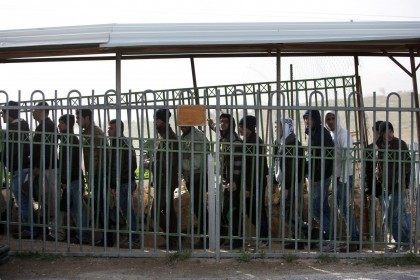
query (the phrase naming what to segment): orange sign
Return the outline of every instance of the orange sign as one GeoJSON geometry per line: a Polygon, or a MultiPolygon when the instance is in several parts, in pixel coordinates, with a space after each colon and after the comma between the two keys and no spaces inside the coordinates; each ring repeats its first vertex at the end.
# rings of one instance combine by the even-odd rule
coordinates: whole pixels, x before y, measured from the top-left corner
{"type": "Polygon", "coordinates": [[[206,125],[206,113],[205,111],[206,109],[204,105],[179,105],[177,108],[177,125],[180,126],[202,126],[206,125]]]}

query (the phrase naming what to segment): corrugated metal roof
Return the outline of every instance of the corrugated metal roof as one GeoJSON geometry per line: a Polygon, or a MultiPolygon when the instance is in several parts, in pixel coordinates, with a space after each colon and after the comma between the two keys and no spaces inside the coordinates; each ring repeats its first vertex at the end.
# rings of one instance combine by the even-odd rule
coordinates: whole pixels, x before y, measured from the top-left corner
{"type": "Polygon", "coordinates": [[[348,42],[375,41],[405,39],[420,39],[420,22],[342,22],[340,23],[241,23],[219,24],[167,24],[145,25],[115,25],[111,34],[109,42],[101,45],[105,47],[139,46],[156,45],[198,45],[251,44],[260,44],[332,42],[348,42]]]}
{"type": "Polygon", "coordinates": [[[232,52],[237,50],[244,52],[253,48],[257,51],[267,50],[267,44],[288,44],[299,51],[305,50],[310,51],[314,47],[309,44],[321,44],[320,51],[335,49],[341,51],[350,50],[352,45],[357,44],[363,48],[365,42],[375,46],[372,42],[380,43],[384,46],[392,45],[394,50],[399,48],[406,50],[405,44],[420,44],[420,21],[416,22],[345,22],[279,23],[210,23],[188,24],[113,24],[46,28],[11,30],[0,31],[0,58],[4,58],[75,54],[103,53],[121,50],[128,50],[143,54],[160,53],[192,53],[200,47],[202,52],[232,52]]]}

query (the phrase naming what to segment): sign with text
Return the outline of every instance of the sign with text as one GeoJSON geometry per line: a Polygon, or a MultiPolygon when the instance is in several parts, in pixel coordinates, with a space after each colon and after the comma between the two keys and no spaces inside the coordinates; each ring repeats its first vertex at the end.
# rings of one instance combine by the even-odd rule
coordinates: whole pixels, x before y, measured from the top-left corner
{"type": "Polygon", "coordinates": [[[179,105],[177,108],[177,125],[180,126],[202,126],[206,125],[206,113],[205,111],[206,109],[204,105],[179,105]]]}

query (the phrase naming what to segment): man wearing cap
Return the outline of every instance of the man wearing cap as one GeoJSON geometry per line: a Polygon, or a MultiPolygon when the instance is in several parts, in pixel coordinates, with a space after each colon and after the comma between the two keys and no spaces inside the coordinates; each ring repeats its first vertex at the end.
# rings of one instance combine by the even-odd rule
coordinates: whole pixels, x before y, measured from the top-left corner
{"type": "MultiPolygon", "coordinates": [[[[77,228],[77,234],[76,239],[72,242],[79,243],[89,243],[90,239],[89,235],[86,208],[82,197],[84,185],[83,172],[81,168],[81,159],[79,153],[79,139],[74,133],[74,126],[75,120],[74,115],[67,114],[60,117],[58,127],[60,133],[59,138],[60,142],[59,149],[60,183],[61,181],[62,196],[60,208],[64,212],[70,209],[70,215],[75,223],[77,228]]],[[[70,224],[69,215],[64,223],[68,225],[70,224]]]]}
{"type": "MultiPolygon", "coordinates": [[[[221,219],[221,236],[233,236],[232,249],[238,248],[242,246],[242,242],[240,238],[240,230],[239,226],[241,218],[240,213],[240,198],[242,166],[242,142],[235,130],[236,125],[235,120],[230,114],[222,113],[219,118],[220,124],[220,170],[222,178],[223,196],[223,205],[221,219]]],[[[209,125],[212,130],[217,129],[212,119],[209,120],[209,125]]],[[[228,244],[229,239],[227,239],[222,243],[228,244]]]]}
{"type": "Polygon", "coordinates": [[[378,151],[377,179],[382,183],[382,191],[384,219],[384,223],[390,228],[393,238],[398,244],[395,250],[402,251],[409,251],[411,238],[411,220],[406,207],[406,190],[410,185],[411,163],[410,155],[407,144],[402,140],[394,136],[394,129],[392,123],[384,121],[380,124],[379,131],[379,136],[377,141],[378,151]],[[405,244],[400,245],[400,242],[405,244]]]}
{"type": "MultiPolygon", "coordinates": [[[[193,198],[193,208],[195,216],[198,219],[197,224],[197,232],[194,234],[204,234],[204,211],[206,211],[206,204],[203,196],[207,190],[207,182],[208,178],[207,173],[207,154],[210,149],[208,140],[203,132],[195,127],[189,126],[180,126],[182,133],[181,137],[182,163],[182,175],[186,183],[186,186],[193,198]]],[[[195,245],[195,247],[203,247],[204,243],[204,239],[200,239],[195,245]]]]}
{"type": "Polygon", "coordinates": [[[132,241],[139,241],[138,236],[136,232],[137,228],[137,221],[132,203],[129,205],[132,200],[132,193],[136,190],[135,173],[137,166],[136,155],[130,139],[127,138],[124,134],[124,123],[119,120],[119,125],[120,133],[118,133],[118,123],[117,119],[112,119],[108,124],[108,134],[110,141],[107,154],[107,183],[112,196],[115,198],[115,206],[110,211],[110,227],[115,229],[117,224],[117,215],[121,214],[126,223],[128,228],[132,235],[132,241]]]}
{"type": "MultiPolygon", "coordinates": [[[[264,202],[265,200],[265,191],[267,183],[268,168],[267,164],[266,149],[262,140],[256,133],[257,119],[253,116],[247,115],[239,121],[238,126],[240,135],[243,137],[243,141],[245,144],[245,160],[242,164],[245,171],[243,178],[246,181],[241,184],[241,186],[245,185],[246,201],[246,205],[245,207],[247,215],[251,218],[253,224],[259,232],[259,238],[268,238],[268,219],[264,202]]],[[[268,244],[266,240],[263,240],[260,245],[268,244]]]]}
{"type": "MultiPolygon", "coordinates": [[[[153,175],[152,183],[154,187],[156,200],[156,204],[153,204],[152,215],[156,212],[157,216],[153,218],[158,222],[160,228],[165,232],[166,236],[177,233],[177,220],[173,198],[174,191],[178,186],[178,138],[171,126],[169,122],[172,113],[167,109],[160,109],[155,111],[154,122],[156,131],[159,137],[156,142],[154,160],[146,159],[143,165],[145,168],[149,168],[153,175]]],[[[177,249],[177,237],[173,236],[168,236],[169,242],[161,248],[177,249]]]]}
{"type": "MultiPolygon", "coordinates": [[[[29,210],[31,197],[26,189],[26,191],[22,190],[22,186],[25,181],[28,181],[29,168],[30,164],[29,157],[30,150],[29,143],[29,127],[28,122],[20,118],[19,114],[18,103],[14,101],[10,101],[5,105],[13,108],[9,109],[2,109],[2,116],[7,128],[3,140],[3,154],[1,158],[2,162],[8,171],[12,173],[12,178],[11,183],[14,196],[20,212],[22,222],[26,223],[30,222],[29,217],[29,210]]],[[[27,226],[26,228],[20,233],[20,238],[32,238],[27,226]]],[[[19,234],[15,234],[17,238],[19,238],[19,234]]]]}
{"type": "MultiPolygon", "coordinates": [[[[319,222],[324,240],[330,239],[330,207],[328,201],[328,191],[332,178],[334,167],[334,142],[328,130],[323,126],[320,112],[317,110],[308,110],[304,113],[303,117],[305,124],[305,132],[308,136],[308,168],[307,173],[310,186],[311,200],[311,207],[314,218],[319,222]],[[321,222],[321,213],[322,215],[322,225],[321,222]]],[[[325,243],[321,245],[322,251],[332,251],[332,244],[325,243]]]]}
{"type": "MultiPolygon", "coordinates": [[[[32,162],[34,176],[38,176],[38,185],[39,201],[45,203],[42,206],[46,207],[46,212],[47,214],[46,221],[49,225],[49,238],[55,238],[55,231],[53,227],[55,223],[56,215],[55,217],[56,205],[59,212],[58,203],[59,196],[55,176],[58,163],[56,150],[57,140],[57,130],[55,124],[49,117],[49,104],[44,101],[38,103],[32,113],[33,117],[38,124],[35,130],[32,142],[33,146],[31,158],[32,162]],[[42,197],[44,194],[44,189],[46,197],[42,197]]],[[[58,240],[63,240],[64,236],[59,232],[58,240]]]]}

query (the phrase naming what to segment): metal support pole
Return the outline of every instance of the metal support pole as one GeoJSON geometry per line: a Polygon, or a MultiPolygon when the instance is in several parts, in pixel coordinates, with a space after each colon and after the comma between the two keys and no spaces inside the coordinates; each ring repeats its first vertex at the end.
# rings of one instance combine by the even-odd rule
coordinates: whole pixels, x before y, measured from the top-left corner
{"type": "Polygon", "coordinates": [[[195,101],[196,105],[200,104],[199,98],[199,94],[197,85],[196,76],[195,66],[194,59],[193,57],[190,57],[191,68],[192,74],[193,83],[194,91],[195,101]]]}
{"type": "MultiPolygon", "coordinates": [[[[369,226],[370,222],[369,211],[369,204],[367,198],[364,194],[364,189],[365,188],[361,187],[362,195],[362,202],[361,209],[363,209],[363,215],[360,216],[363,217],[363,223],[362,220],[360,226],[362,226],[361,231],[365,236],[369,237],[369,226]]],[[[358,111],[359,131],[360,143],[360,147],[362,151],[362,155],[364,155],[364,150],[367,145],[367,131],[366,124],[365,111],[358,111]]],[[[358,56],[354,56],[354,64],[356,80],[356,102],[357,102],[356,106],[360,108],[364,106],[362,93],[361,80],[359,74],[359,61],[358,56]]]]}
{"type": "MultiPolygon", "coordinates": [[[[410,59],[411,71],[411,75],[413,87],[414,100],[416,109],[420,108],[419,107],[419,103],[418,88],[417,82],[416,67],[415,62],[414,51],[410,49],[410,59]]],[[[420,143],[420,112],[416,110],[417,133],[418,141],[419,145],[420,143]]]]}

